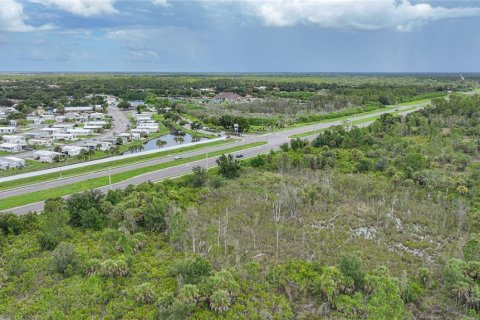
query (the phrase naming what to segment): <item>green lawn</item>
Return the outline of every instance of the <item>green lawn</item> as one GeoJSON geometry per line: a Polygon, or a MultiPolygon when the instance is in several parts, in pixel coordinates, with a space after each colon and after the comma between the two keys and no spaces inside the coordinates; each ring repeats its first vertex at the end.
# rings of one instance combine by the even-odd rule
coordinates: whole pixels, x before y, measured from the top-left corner
{"type": "MultiPolygon", "coordinates": [[[[58,179],[62,177],[64,178],[81,175],[94,172],[103,171],[106,169],[110,169],[114,168],[142,162],[162,157],[186,152],[208,147],[212,147],[224,144],[229,143],[233,140],[225,140],[223,141],[218,141],[181,148],[169,151],[165,151],[157,153],[140,156],[113,161],[106,163],[96,164],[84,167],[66,170],[61,173],[59,172],[51,173],[33,177],[19,179],[11,181],[0,183],[0,190],[6,190],[20,187],[34,183],[44,182],[58,179]]],[[[41,163],[34,161],[29,161],[28,165],[36,166],[37,171],[41,169],[41,163]]]]}
{"type": "MultiPolygon", "coordinates": [[[[105,186],[109,184],[109,180],[107,176],[87,180],[77,183],[55,188],[7,198],[1,200],[0,205],[0,210],[4,210],[29,204],[46,200],[46,199],[54,197],[60,197],[75,193],[105,186]]],[[[182,159],[140,168],[112,175],[111,177],[112,183],[116,183],[121,182],[142,174],[180,165],[200,160],[205,159],[205,155],[200,155],[182,159]]],[[[269,143],[265,141],[252,143],[223,150],[209,153],[207,157],[211,158],[224,154],[230,153],[263,145],[269,143]]]]}

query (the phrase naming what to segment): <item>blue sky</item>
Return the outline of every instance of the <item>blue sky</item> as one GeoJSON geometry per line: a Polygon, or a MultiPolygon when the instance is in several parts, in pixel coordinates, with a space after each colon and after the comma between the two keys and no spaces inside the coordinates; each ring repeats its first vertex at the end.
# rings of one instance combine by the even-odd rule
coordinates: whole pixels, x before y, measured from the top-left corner
{"type": "Polygon", "coordinates": [[[121,0],[0,0],[0,71],[62,71],[95,72],[103,71],[154,72],[480,72],[480,1],[335,0],[121,0]]]}

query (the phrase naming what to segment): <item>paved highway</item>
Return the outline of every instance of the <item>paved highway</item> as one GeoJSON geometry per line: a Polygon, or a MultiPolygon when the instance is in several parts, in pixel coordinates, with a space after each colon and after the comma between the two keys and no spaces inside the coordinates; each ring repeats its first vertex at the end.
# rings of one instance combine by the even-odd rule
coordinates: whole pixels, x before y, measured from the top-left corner
{"type": "MultiPolygon", "coordinates": [[[[314,124],[296,128],[291,128],[263,135],[255,135],[245,136],[242,141],[230,144],[183,153],[183,157],[187,157],[225,149],[254,142],[263,141],[268,141],[268,144],[246,150],[238,151],[246,157],[249,157],[268,152],[273,149],[278,149],[281,144],[289,141],[289,136],[326,128],[342,124],[344,120],[332,120],[331,122],[314,124]]],[[[108,189],[116,189],[123,188],[130,184],[138,184],[148,181],[159,181],[164,179],[176,177],[190,173],[193,167],[197,165],[211,167],[215,166],[216,157],[214,157],[164,169],[144,174],[112,185],[98,188],[105,193],[108,189]]],[[[94,178],[108,175],[108,171],[104,171],[75,177],[67,178],[11,190],[0,192],[0,199],[30,193],[36,191],[54,188],[94,178]]],[[[112,169],[110,173],[117,173],[131,170],[136,168],[165,162],[172,161],[174,157],[164,157],[162,158],[118,168],[112,169]]],[[[31,211],[41,211],[43,208],[43,202],[39,202],[24,206],[5,210],[17,214],[24,214],[31,211]]],[[[371,118],[373,116],[385,113],[394,112],[393,108],[375,113],[359,116],[351,116],[352,121],[371,118]]],[[[399,107],[400,113],[402,109],[410,109],[412,105],[399,107]]],[[[367,125],[372,122],[361,123],[362,126],[367,125]]],[[[408,113],[416,110],[409,110],[402,113],[408,113]]],[[[419,107],[425,104],[415,105],[419,107]]]]}

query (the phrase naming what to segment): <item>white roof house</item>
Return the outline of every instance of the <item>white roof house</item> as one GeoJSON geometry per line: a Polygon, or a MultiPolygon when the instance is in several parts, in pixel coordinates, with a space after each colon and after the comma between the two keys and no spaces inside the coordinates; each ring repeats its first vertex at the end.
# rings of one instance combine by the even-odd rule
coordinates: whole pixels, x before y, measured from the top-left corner
{"type": "Polygon", "coordinates": [[[88,121],[84,124],[89,126],[91,125],[104,126],[108,123],[105,121],[88,121]]]}
{"type": "Polygon", "coordinates": [[[113,143],[106,141],[102,141],[98,142],[92,142],[86,143],[83,145],[91,150],[98,150],[105,151],[109,149],[113,146],[113,143]]]}
{"type": "Polygon", "coordinates": [[[151,114],[143,113],[141,114],[133,114],[133,117],[137,122],[142,121],[151,120],[152,118],[151,114]]]}
{"type": "Polygon", "coordinates": [[[45,120],[54,120],[55,118],[56,117],[52,114],[42,114],[41,117],[42,118],[45,120]]]}
{"type": "Polygon", "coordinates": [[[105,118],[105,114],[104,113],[100,113],[96,112],[95,113],[91,113],[89,116],[89,119],[98,120],[103,120],[105,118]]]}
{"type": "Polygon", "coordinates": [[[76,106],[74,107],[65,107],[65,112],[80,112],[93,111],[94,107],[92,106],[76,106]]]}
{"type": "Polygon", "coordinates": [[[104,141],[100,142],[100,145],[99,150],[104,151],[108,150],[109,149],[113,146],[113,143],[107,141],[104,141]]]}
{"type": "Polygon", "coordinates": [[[26,161],[25,160],[21,158],[8,156],[9,157],[4,157],[3,159],[10,162],[15,167],[22,167],[26,165],[26,161]]]}
{"type": "Polygon", "coordinates": [[[33,138],[37,139],[42,138],[46,138],[50,136],[49,132],[45,131],[28,131],[30,132],[25,132],[24,135],[27,139],[29,138],[33,138]]]}
{"type": "Polygon", "coordinates": [[[26,145],[27,143],[25,136],[17,135],[4,135],[2,138],[5,143],[10,143],[15,144],[26,145]]]}
{"type": "Polygon", "coordinates": [[[136,133],[136,134],[140,134],[140,135],[144,134],[148,135],[150,134],[150,130],[148,129],[142,128],[144,129],[140,128],[136,128],[138,129],[132,129],[130,130],[132,134],[132,135],[136,133]]]}
{"type": "Polygon", "coordinates": [[[0,127],[0,134],[8,134],[15,133],[17,132],[17,128],[15,127],[10,126],[8,127],[0,127]]]}
{"type": "Polygon", "coordinates": [[[0,158],[0,170],[6,170],[10,169],[10,162],[9,162],[5,160],[2,159],[4,158],[0,158]]]}
{"type": "Polygon", "coordinates": [[[65,156],[61,153],[56,152],[52,151],[44,150],[40,150],[35,152],[34,153],[34,159],[39,161],[42,162],[49,162],[49,163],[53,162],[56,157],[60,157],[65,156]]]}
{"type": "Polygon", "coordinates": [[[55,115],[55,121],[58,123],[60,123],[64,121],[65,120],[65,116],[61,115],[57,115],[56,117],[55,115]]]}
{"type": "Polygon", "coordinates": [[[14,157],[1,157],[0,160],[0,169],[7,170],[7,169],[24,167],[25,165],[25,160],[20,158],[14,157]]]}
{"type": "Polygon", "coordinates": [[[28,142],[29,145],[36,145],[45,146],[49,146],[53,145],[53,139],[48,138],[45,138],[41,139],[29,139],[28,142]]]}
{"type": "Polygon", "coordinates": [[[0,151],[11,152],[18,152],[22,150],[22,145],[13,143],[9,143],[5,142],[1,144],[0,145],[0,151]]]}
{"type": "Polygon", "coordinates": [[[54,134],[52,133],[57,133],[63,131],[61,128],[53,128],[47,127],[49,128],[42,128],[41,131],[43,131],[48,132],[54,134]]]}
{"type": "Polygon", "coordinates": [[[148,132],[154,133],[159,131],[159,127],[158,123],[140,123],[137,125],[137,129],[146,129],[150,131],[148,132]]]}
{"type": "Polygon", "coordinates": [[[83,136],[87,136],[92,134],[93,133],[92,130],[88,129],[80,128],[71,128],[66,130],[67,133],[72,134],[83,136]]]}
{"type": "Polygon", "coordinates": [[[103,127],[99,125],[86,125],[82,128],[86,129],[96,131],[94,130],[102,129],[103,127]]]}
{"type": "Polygon", "coordinates": [[[62,152],[67,155],[72,157],[80,155],[81,151],[84,150],[85,150],[85,148],[77,146],[63,146],[62,148],[62,152]]]}
{"type": "Polygon", "coordinates": [[[51,127],[56,128],[65,129],[69,129],[74,127],[74,124],[68,123],[59,123],[54,125],[51,127]]]}
{"type": "Polygon", "coordinates": [[[52,137],[55,140],[61,140],[72,141],[76,139],[76,137],[75,135],[70,133],[65,133],[57,132],[53,134],[52,137]]]}

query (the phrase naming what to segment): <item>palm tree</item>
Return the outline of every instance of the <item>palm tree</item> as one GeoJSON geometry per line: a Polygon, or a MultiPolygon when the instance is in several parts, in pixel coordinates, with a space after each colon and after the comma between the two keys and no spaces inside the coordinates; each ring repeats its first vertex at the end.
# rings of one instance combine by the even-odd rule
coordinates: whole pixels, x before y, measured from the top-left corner
{"type": "Polygon", "coordinates": [[[91,149],[88,149],[87,153],[89,157],[90,161],[92,157],[93,156],[95,155],[95,150],[91,149]]]}
{"type": "Polygon", "coordinates": [[[79,155],[76,157],[80,160],[87,160],[89,156],[89,152],[85,150],[81,150],[79,155]]]}
{"type": "Polygon", "coordinates": [[[181,144],[185,142],[184,138],[180,136],[175,136],[173,140],[178,144],[181,144]]]}
{"type": "Polygon", "coordinates": [[[201,136],[197,134],[193,134],[191,135],[192,139],[192,142],[196,142],[201,140],[201,136]]]}
{"type": "Polygon", "coordinates": [[[156,146],[160,148],[162,148],[166,146],[167,144],[168,143],[164,140],[160,139],[156,141],[156,146]]]}
{"type": "Polygon", "coordinates": [[[111,154],[116,155],[120,154],[120,147],[116,145],[113,145],[113,146],[108,149],[108,150],[111,154]]]}

